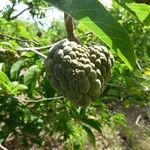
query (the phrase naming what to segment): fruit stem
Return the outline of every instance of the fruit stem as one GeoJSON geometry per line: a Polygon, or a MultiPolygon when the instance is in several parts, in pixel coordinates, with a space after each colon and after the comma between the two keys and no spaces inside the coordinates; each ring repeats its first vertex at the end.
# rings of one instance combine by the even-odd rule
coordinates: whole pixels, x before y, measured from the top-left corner
{"type": "Polygon", "coordinates": [[[69,41],[75,41],[76,43],[80,43],[77,37],[75,36],[74,31],[73,18],[69,15],[65,13],[64,14],[64,19],[67,32],[69,41]]]}

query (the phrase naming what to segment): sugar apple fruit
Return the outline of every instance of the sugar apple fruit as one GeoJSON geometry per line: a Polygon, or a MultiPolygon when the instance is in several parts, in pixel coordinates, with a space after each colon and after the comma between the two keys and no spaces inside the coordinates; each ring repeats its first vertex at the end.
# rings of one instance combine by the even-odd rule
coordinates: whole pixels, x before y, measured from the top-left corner
{"type": "Polygon", "coordinates": [[[106,84],[111,74],[111,69],[113,65],[113,57],[108,51],[106,47],[94,44],[85,45],[81,46],[81,45],[75,42],[65,39],[61,41],[60,41],[53,46],[50,50],[48,54],[48,56],[45,62],[46,69],[46,73],[50,81],[52,86],[57,92],[62,94],[65,97],[71,100],[71,101],[79,106],[84,106],[88,105],[94,100],[99,97],[101,93],[102,93],[106,86],[106,84]]]}

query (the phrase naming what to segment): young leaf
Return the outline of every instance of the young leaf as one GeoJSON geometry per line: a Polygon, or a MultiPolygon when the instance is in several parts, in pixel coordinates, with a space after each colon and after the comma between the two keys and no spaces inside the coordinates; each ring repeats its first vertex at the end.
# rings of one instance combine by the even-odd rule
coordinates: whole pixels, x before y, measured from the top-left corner
{"type": "Polygon", "coordinates": [[[19,60],[13,64],[12,69],[11,67],[10,74],[12,79],[16,80],[20,71],[26,60],[27,59],[21,59],[19,60]]]}
{"type": "Polygon", "coordinates": [[[24,83],[28,88],[28,95],[32,97],[34,95],[35,91],[36,84],[39,72],[39,67],[36,65],[34,65],[30,67],[27,71],[27,72],[24,77],[24,83]]]}
{"type": "Polygon", "coordinates": [[[73,17],[78,20],[89,29],[111,48],[114,49],[118,56],[125,62],[128,67],[132,70],[135,64],[135,55],[133,49],[132,43],[127,33],[115,20],[105,8],[98,0],[93,0],[89,1],[85,0],[58,0],[50,0],[51,4],[52,3],[57,7],[71,15],[73,17]]]}
{"type": "Polygon", "coordinates": [[[95,137],[92,131],[89,127],[82,125],[84,126],[82,126],[84,130],[85,130],[88,136],[90,141],[93,145],[95,147],[96,146],[96,142],[95,137]]]}
{"type": "Polygon", "coordinates": [[[1,71],[0,72],[0,90],[4,90],[5,92],[9,92],[11,90],[10,83],[11,83],[9,79],[5,73],[1,71]]]}
{"type": "Polygon", "coordinates": [[[6,74],[2,71],[0,71],[0,84],[6,83],[7,84],[11,83],[10,82],[10,81],[6,74]]]}
{"type": "Polygon", "coordinates": [[[29,51],[25,51],[23,52],[22,52],[21,56],[24,56],[30,58],[34,56],[36,54],[33,52],[29,51]]]}

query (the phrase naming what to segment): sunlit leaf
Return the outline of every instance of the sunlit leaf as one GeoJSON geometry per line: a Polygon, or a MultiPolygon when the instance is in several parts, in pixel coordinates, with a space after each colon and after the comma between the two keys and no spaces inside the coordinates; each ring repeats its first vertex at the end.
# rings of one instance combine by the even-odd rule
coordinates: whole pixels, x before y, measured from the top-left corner
{"type": "Polygon", "coordinates": [[[10,93],[15,95],[20,93],[21,92],[29,88],[26,88],[28,87],[22,84],[19,84],[19,83],[15,81],[11,83],[11,89],[10,93]]]}
{"type": "Polygon", "coordinates": [[[10,81],[7,75],[2,71],[0,71],[0,90],[5,90],[5,92],[9,92],[11,89],[10,85],[10,81]]]}
{"type": "Polygon", "coordinates": [[[13,48],[12,44],[8,42],[7,42],[3,41],[5,42],[0,42],[0,45],[4,46],[2,47],[13,48]]]}
{"type": "Polygon", "coordinates": [[[130,3],[125,4],[134,12],[135,12],[135,13],[138,17],[141,22],[142,22],[146,19],[149,14],[150,16],[150,6],[145,4],[130,3]]]}
{"type": "Polygon", "coordinates": [[[150,68],[145,68],[144,73],[146,75],[150,76],[150,68]]]}
{"type": "Polygon", "coordinates": [[[21,56],[25,56],[30,58],[34,56],[36,54],[33,52],[29,51],[25,51],[23,52],[22,52],[21,56]]]}
{"type": "Polygon", "coordinates": [[[122,7],[136,17],[142,22],[146,25],[149,25],[150,23],[150,18],[149,20],[150,16],[150,6],[142,3],[138,4],[140,3],[130,3],[120,2],[117,0],[115,0],[114,3],[114,5],[119,4],[117,5],[122,7]]]}
{"type": "Polygon", "coordinates": [[[10,83],[10,81],[6,74],[2,71],[0,71],[0,85],[2,83],[6,83],[6,84],[10,83]]]}

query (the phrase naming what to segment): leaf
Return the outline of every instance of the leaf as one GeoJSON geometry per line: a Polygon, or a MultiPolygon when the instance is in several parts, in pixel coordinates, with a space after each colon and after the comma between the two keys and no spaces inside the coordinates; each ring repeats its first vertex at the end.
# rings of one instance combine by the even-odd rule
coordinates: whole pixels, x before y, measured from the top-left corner
{"type": "Polygon", "coordinates": [[[90,126],[99,132],[101,132],[101,125],[99,121],[92,119],[87,118],[83,118],[82,121],[86,124],[90,126]]]}
{"type": "Polygon", "coordinates": [[[148,26],[150,25],[150,14],[149,14],[144,21],[144,24],[148,26]]]}
{"type": "Polygon", "coordinates": [[[142,22],[146,25],[149,25],[150,23],[149,17],[150,15],[150,6],[145,4],[137,3],[131,3],[119,2],[116,0],[115,0],[117,4],[124,8],[125,9],[140,20],[142,22]]]}
{"type": "Polygon", "coordinates": [[[132,43],[127,33],[115,20],[105,8],[101,3],[96,0],[71,0],[73,1],[67,0],[51,0],[50,2],[54,4],[57,7],[66,12],[76,19],[78,20],[96,35],[111,48],[114,49],[117,54],[126,64],[129,68],[131,71],[135,65],[135,55],[133,49],[132,43]]]}
{"type": "Polygon", "coordinates": [[[24,56],[30,58],[34,56],[36,54],[33,52],[29,51],[25,51],[23,52],[22,52],[21,56],[24,56]]]}
{"type": "Polygon", "coordinates": [[[21,59],[19,60],[13,64],[13,65],[10,71],[10,75],[12,79],[17,80],[18,76],[19,73],[26,60],[27,59],[21,59]]]}
{"type": "Polygon", "coordinates": [[[12,44],[8,42],[0,42],[0,43],[3,47],[12,48],[13,48],[12,44]]]}
{"type": "Polygon", "coordinates": [[[20,93],[20,92],[25,90],[29,88],[28,87],[22,84],[19,84],[19,83],[15,81],[11,83],[11,89],[10,93],[15,95],[20,93]]]}
{"type": "Polygon", "coordinates": [[[125,127],[126,126],[126,122],[124,114],[120,113],[116,113],[118,114],[113,115],[111,119],[117,124],[119,124],[125,127]]]}
{"type": "Polygon", "coordinates": [[[144,69],[144,74],[150,76],[150,68],[148,67],[144,69]]]}
{"type": "Polygon", "coordinates": [[[2,90],[6,92],[9,92],[11,89],[10,85],[10,81],[6,74],[4,72],[0,71],[0,90],[2,90]]]}
{"type": "Polygon", "coordinates": [[[4,72],[0,71],[0,84],[3,83],[9,84],[10,82],[9,78],[7,76],[4,72]]]}
{"type": "Polygon", "coordinates": [[[55,95],[55,91],[51,86],[47,78],[48,77],[44,77],[42,83],[42,92],[44,93],[41,93],[45,96],[43,97],[49,98],[50,97],[54,97],[55,95]]]}
{"type": "Polygon", "coordinates": [[[95,147],[96,146],[96,142],[95,137],[91,129],[86,126],[82,126],[83,128],[86,132],[88,136],[90,141],[93,145],[95,147]]]}
{"type": "Polygon", "coordinates": [[[133,11],[134,11],[137,16],[142,23],[147,17],[150,13],[150,6],[145,4],[130,3],[127,3],[129,4],[125,4],[133,11]]]}
{"type": "Polygon", "coordinates": [[[39,67],[36,65],[34,65],[30,67],[27,71],[27,72],[24,77],[24,83],[28,88],[28,94],[30,97],[34,97],[33,96],[35,93],[36,82],[37,82],[39,71],[39,67]]]}

